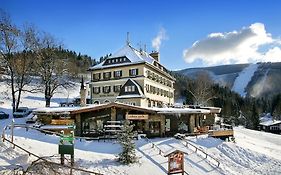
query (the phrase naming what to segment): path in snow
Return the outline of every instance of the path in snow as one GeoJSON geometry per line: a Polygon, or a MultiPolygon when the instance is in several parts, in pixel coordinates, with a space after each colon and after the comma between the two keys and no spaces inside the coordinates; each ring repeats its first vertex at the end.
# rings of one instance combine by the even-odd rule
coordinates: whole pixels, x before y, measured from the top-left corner
{"type": "MultiPolygon", "coordinates": [[[[190,148],[185,147],[180,141],[173,138],[168,138],[170,139],[152,139],[151,141],[161,149],[164,153],[169,151],[172,149],[176,148],[183,150],[189,154],[185,156],[185,162],[184,166],[185,172],[191,175],[195,174],[198,175],[202,175],[209,174],[213,175],[222,174],[221,169],[210,163],[208,159],[205,159],[203,155],[202,156],[196,153],[195,152],[195,151],[190,148]]],[[[157,166],[162,170],[163,174],[167,174],[168,162],[167,163],[168,158],[163,156],[164,155],[159,155],[159,150],[151,147],[151,144],[145,144],[142,146],[139,145],[137,150],[150,160],[151,162],[157,166]]]]}
{"type": "Polygon", "coordinates": [[[238,93],[242,96],[245,97],[246,95],[245,89],[250,81],[251,81],[251,79],[258,67],[258,64],[250,64],[248,67],[244,68],[244,69],[238,76],[235,80],[234,84],[232,88],[232,91],[234,91],[238,93]]]}

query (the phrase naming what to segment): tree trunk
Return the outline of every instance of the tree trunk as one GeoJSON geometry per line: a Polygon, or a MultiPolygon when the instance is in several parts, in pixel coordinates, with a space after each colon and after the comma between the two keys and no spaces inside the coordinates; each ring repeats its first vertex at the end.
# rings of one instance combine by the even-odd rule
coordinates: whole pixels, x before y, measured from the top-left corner
{"type": "Polygon", "coordinates": [[[16,107],[16,99],[15,95],[14,82],[14,73],[12,69],[13,68],[10,68],[11,74],[11,83],[12,97],[12,102],[13,114],[15,112],[17,108],[16,107]]]}
{"type": "Polygon", "coordinates": [[[50,103],[51,99],[50,97],[46,97],[45,95],[45,100],[46,104],[45,107],[50,107],[50,103]]]}
{"type": "Polygon", "coordinates": [[[46,105],[44,106],[49,107],[50,107],[50,103],[52,95],[51,97],[51,87],[47,84],[45,84],[45,99],[46,105]]]}

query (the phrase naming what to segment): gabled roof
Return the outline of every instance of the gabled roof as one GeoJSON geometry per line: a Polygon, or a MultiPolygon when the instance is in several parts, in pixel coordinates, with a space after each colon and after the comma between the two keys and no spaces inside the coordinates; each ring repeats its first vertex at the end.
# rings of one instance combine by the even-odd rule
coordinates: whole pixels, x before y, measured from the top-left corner
{"type": "Polygon", "coordinates": [[[117,97],[116,97],[117,99],[128,98],[145,98],[145,96],[141,87],[136,81],[132,79],[128,79],[126,83],[125,83],[121,89],[121,91],[117,97]],[[134,85],[136,87],[136,91],[135,92],[125,93],[123,91],[125,87],[126,86],[128,85],[134,85]]]}
{"type": "Polygon", "coordinates": [[[267,126],[273,126],[271,125],[281,124],[281,121],[279,120],[269,120],[267,121],[261,122],[260,125],[267,126]]]}
{"type": "Polygon", "coordinates": [[[147,63],[151,64],[155,61],[153,57],[151,57],[148,53],[144,51],[140,51],[127,44],[128,45],[126,45],[111,56],[109,57],[99,64],[89,68],[90,70],[104,68],[117,66],[122,65],[126,65],[140,63],[144,62],[143,63],[147,62],[147,63]],[[103,64],[107,61],[106,60],[114,58],[121,58],[119,57],[124,57],[128,58],[130,62],[120,63],[113,64],[109,65],[105,65],[103,64]]]}

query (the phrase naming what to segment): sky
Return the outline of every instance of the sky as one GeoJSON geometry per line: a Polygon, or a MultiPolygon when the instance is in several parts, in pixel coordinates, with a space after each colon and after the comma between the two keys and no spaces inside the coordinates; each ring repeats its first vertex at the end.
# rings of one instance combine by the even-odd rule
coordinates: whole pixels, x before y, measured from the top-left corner
{"type": "Polygon", "coordinates": [[[18,26],[22,26],[26,23],[34,24],[37,28],[53,35],[59,40],[63,42],[65,47],[78,53],[85,54],[97,59],[107,54],[115,52],[125,45],[128,31],[131,45],[136,48],[143,48],[145,44],[148,52],[156,50],[160,52],[160,62],[170,70],[177,70],[186,68],[211,66],[228,64],[262,62],[262,61],[271,62],[281,61],[281,11],[281,1],[277,0],[257,0],[253,1],[247,0],[165,0],[137,0],[59,0],[0,0],[0,8],[9,13],[13,22],[18,26]]]}

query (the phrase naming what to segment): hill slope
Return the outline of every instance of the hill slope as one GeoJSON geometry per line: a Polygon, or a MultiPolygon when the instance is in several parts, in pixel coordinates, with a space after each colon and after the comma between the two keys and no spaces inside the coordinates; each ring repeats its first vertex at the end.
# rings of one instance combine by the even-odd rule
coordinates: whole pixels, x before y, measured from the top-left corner
{"type": "Polygon", "coordinates": [[[214,81],[222,86],[226,86],[237,92],[242,96],[262,97],[270,95],[274,95],[281,92],[281,83],[277,83],[281,81],[281,62],[276,63],[268,63],[246,64],[241,64],[225,65],[212,67],[194,68],[184,69],[176,72],[189,77],[195,77],[201,72],[207,72],[214,81]]]}

